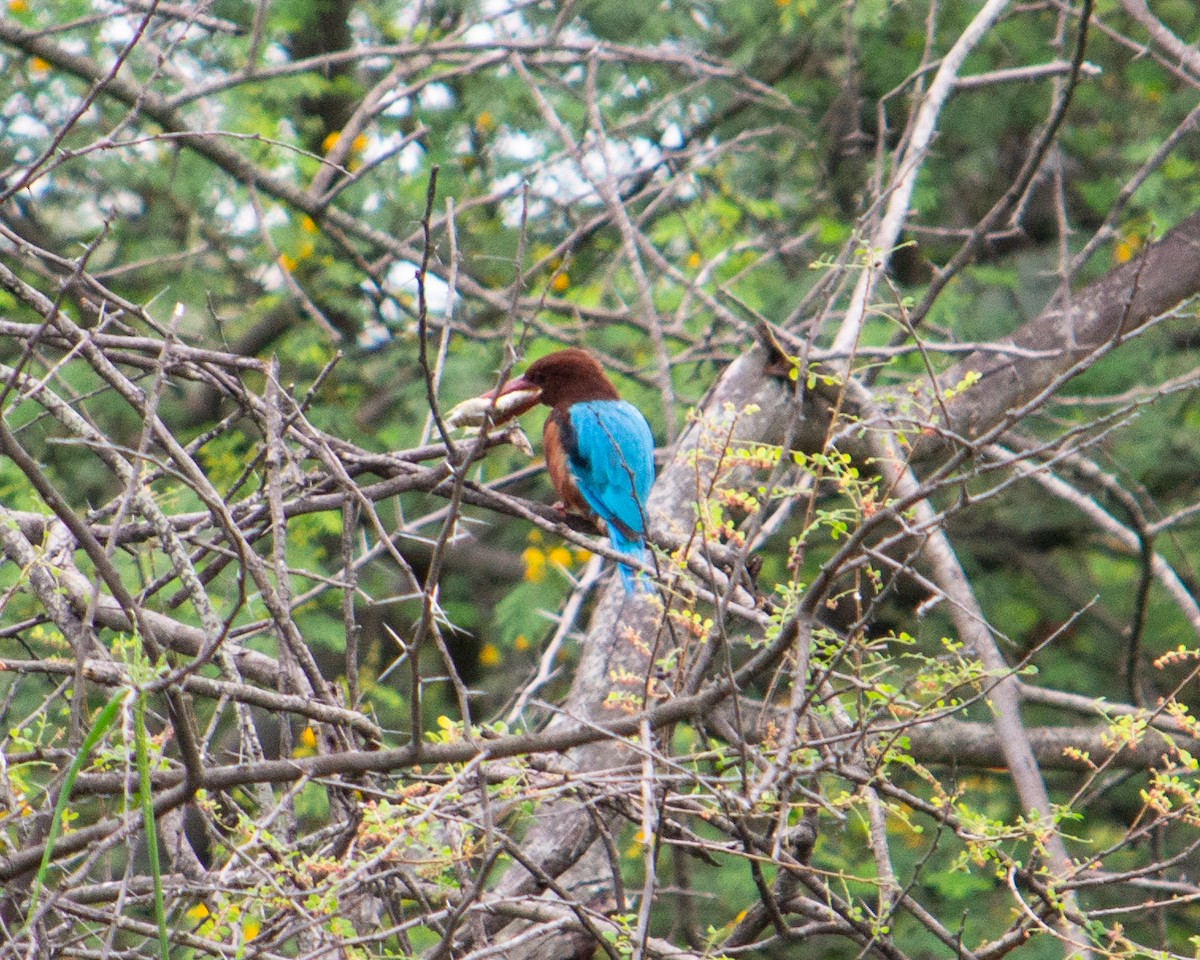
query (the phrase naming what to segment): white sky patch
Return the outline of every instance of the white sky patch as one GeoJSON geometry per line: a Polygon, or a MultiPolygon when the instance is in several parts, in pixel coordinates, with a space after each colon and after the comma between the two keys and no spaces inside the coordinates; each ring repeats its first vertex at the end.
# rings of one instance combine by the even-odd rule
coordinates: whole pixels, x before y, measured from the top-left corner
{"type": "Polygon", "coordinates": [[[400,139],[400,135],[382,138],[367,133],[367,145],[361,155],[363,162],[372,162],[393,148],[400,139]]]}
{"type": "Polygon", "coordinates": [[[356,338],[356,342],[359,347],[367,351],[375,350],[390,342],[393,336],[388,327],[375,321],[368,321],[359,332],[356,338]]]}
{"type": "Polygon", "coordinates": [[[103,42],[122,46],[126,45],[133,39],[135,32],[133,22],[124,17],[112,17],[103,24],[100,30],[100,38],[103,42]]]}
{"type": "Polygon", "coordinates": [[[449,109],[454,103],[453,94],[445,84],[433,83],[425,87],[418,96],[418,101],[423,109],[432,110],[442,110],[449,109]]]}
{"type": "Polygon", "coordinates": [[[472,25],[463,34],[464,41],[469,44],[477,44],[484,45],[491,44],[496,38],[495,28],[489,22],[480,22],[472,25]]]}
{"type": "Polygon", "coordinates": [[[549,204],[543,199],[534,195],[529,196],[528,204],[524,204],[519,195],[507,199],[501,202],[500,206],[502,221],[509,229],[519,229],[524,209],[527,221],[543,217],[549,214],[549,204]]]}
{"type": "Polygon", "coordinates": [[[142,140],[134,144],[132,148],[139,159],[145,162],[155,162],[161,159],[169,150],[169,146],[161,142],[150,139],[151,140],[142,140]]]}
{"type": "Polygon", "coordinates": [[[672,122],[664,129],[659,141],[660,146],[665,149],[672,150],[681,148],[684,144],[684,137],[681,127],[677,124],[672,122]]]}
{"type": "MultiPolygon", "coordinates": [[[[414,264],[406,261],[400,261],[387,272],[386,280],[388,291],[393,296],[405,294],[412,296],[415,310],[417,294],[416,276],[419,268],[414,264]]],[[[429,311],[433,313],[444,313],[450,299],[450,291],[448,285],[443,281],[430,273],[425,277],[425,295],[429,311]]]]}
{"type": "Polygon", "coordinates": [[[482,8],[484,12],[489,18],[489,23],[494,23],[498,25],[499,30],[493,30],[492,39],[498,34],[509,37],[529,38],[531,35],[527,22],[521,13],[513,10],[514,4],[506,0],[484,0],[482,8]]]}
{"type": "Polygon", "coordinates": [[[144,210],[144,201],[140,195],[131,191],[119,190],[107,194],[101,203],[101,208],[107,217],[120,216],[133,216],[141,214],[144,210]]]}
{"type": "Polygon", "coordinates": [[[257,216],[252,206],[245,204],[238,208],[232,219],[230,227],[232,234],[245,236],[255,230],[257,226],[257,216]]]}
{"type": "Polygon", "coordinates": [[[398,118],[407,116],[411,113],[412,107],[412,98],[407,96],[397,98],[382,111],[383,116],[398,118]]]}
{"type": "Polygon", "coordinates": [[[272,263],[261,270],[257,278],[263,289],[269,292],[277,292],[283,289],[286,285],[283,273],[281,268],[278,264],[272,263]]]}
{"type": "Polygon", "coordinates": [[[542,143],[535,138],[524,133],[518,133],[505,131],[498,136],[495,143],[496,150],[504,157],[520,162],[529,162],[540,158],[544,151],[542,143]]]}
{"type": "Polygon", "coordinates": [[[532,192],[541,197],[549,197],[566,204],[583,203],[594,205],[599,203],[599,198],[589,182],[581,176],[574,161],[564,159],[548,166],[532,180],[532,192]]]}
{"type": "Polygon", "coordinates": [[[400,151],[397,157],[398,165],[401,173],[408,175],[414,173],[420,169],[425,153],[420,144],[413,141],[400,151]]]}
{"type": "Polygon", "coordinates": [[[49,136],[49,130],[45,125],[29,114],[19,114],[8,123],[8,132],[16,137],[25,138],[40,138],[49,136]]]}

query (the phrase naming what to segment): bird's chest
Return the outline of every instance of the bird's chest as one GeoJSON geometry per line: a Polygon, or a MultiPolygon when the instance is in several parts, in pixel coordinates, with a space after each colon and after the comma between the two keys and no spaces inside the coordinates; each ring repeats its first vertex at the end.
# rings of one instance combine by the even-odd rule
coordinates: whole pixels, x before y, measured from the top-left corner
{"type": "Polygon", "coordinates": [[[545,423],[543,431],[543,446],[549,477],[564,506],[572,511],[587,516],[591,511],[579,490],[573,475],[581,469],[580,454],[568,411],[556,409],[552,410],[545,423]]]}

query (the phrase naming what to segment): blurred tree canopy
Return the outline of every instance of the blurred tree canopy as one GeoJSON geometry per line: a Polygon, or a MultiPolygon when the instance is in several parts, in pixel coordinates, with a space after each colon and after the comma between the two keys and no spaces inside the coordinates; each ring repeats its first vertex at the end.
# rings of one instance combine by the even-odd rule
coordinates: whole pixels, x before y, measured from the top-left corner
{"type": "Polygon", "coordinates": [[[1185,957],[1199,949],[1200,412],[1196,298],[1200,290],[1200,11],[1192,0],[666,0],[653,6],[626,0],[5,0],[0,28],[0,957],[786,957],[1185,957]],[[592,521],[556,512],[542,466],[510,424],[452,432],[445,414],[538,357],[568,344],[591,349],[652,423],[661,457],[649,515],[653,590],[626,596],[592,521]]]}

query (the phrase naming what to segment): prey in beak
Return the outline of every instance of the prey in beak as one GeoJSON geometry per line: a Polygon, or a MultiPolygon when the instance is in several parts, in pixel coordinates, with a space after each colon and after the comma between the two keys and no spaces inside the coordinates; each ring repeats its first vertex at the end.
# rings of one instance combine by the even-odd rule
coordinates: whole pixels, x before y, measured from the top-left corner
{"type": "Polygon", "coordinates": [[[523,414],[538,404],[542,389],[521,377],[509,381],[496,390],[489,391],[480,396],[463,401],[454,407],[445,418],[446,426],[452,429],[463,427],[481,427],[488,418],[493,425],[503,424],[523,414]]]}

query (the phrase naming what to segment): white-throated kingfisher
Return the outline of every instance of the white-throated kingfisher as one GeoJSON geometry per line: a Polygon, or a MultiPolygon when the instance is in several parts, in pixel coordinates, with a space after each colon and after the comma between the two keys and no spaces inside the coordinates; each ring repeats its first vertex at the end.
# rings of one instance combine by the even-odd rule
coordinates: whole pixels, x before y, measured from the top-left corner
{"type": "MultiPolygon", "coordinates": [[[[584,515],[595,514],[603,521],[614,549],[640,563],[645,557],[646,501],[655,477],[653,457],[654,442],[647,421],[637,408],[622,399],[596,359],[584,349],[570,348],[547,355],[531,364],[522,375],[503,384],[495,394],[497,399],[521,393],[529,395],[505,406],[504,419],[519,416],[540,403],[552,408],[543,428],[543,448],[550,480],[566,508],[584,515]]],[[[637,581],[627,565],[617,565],[627,592],[633,592],[637,581]]]]}

